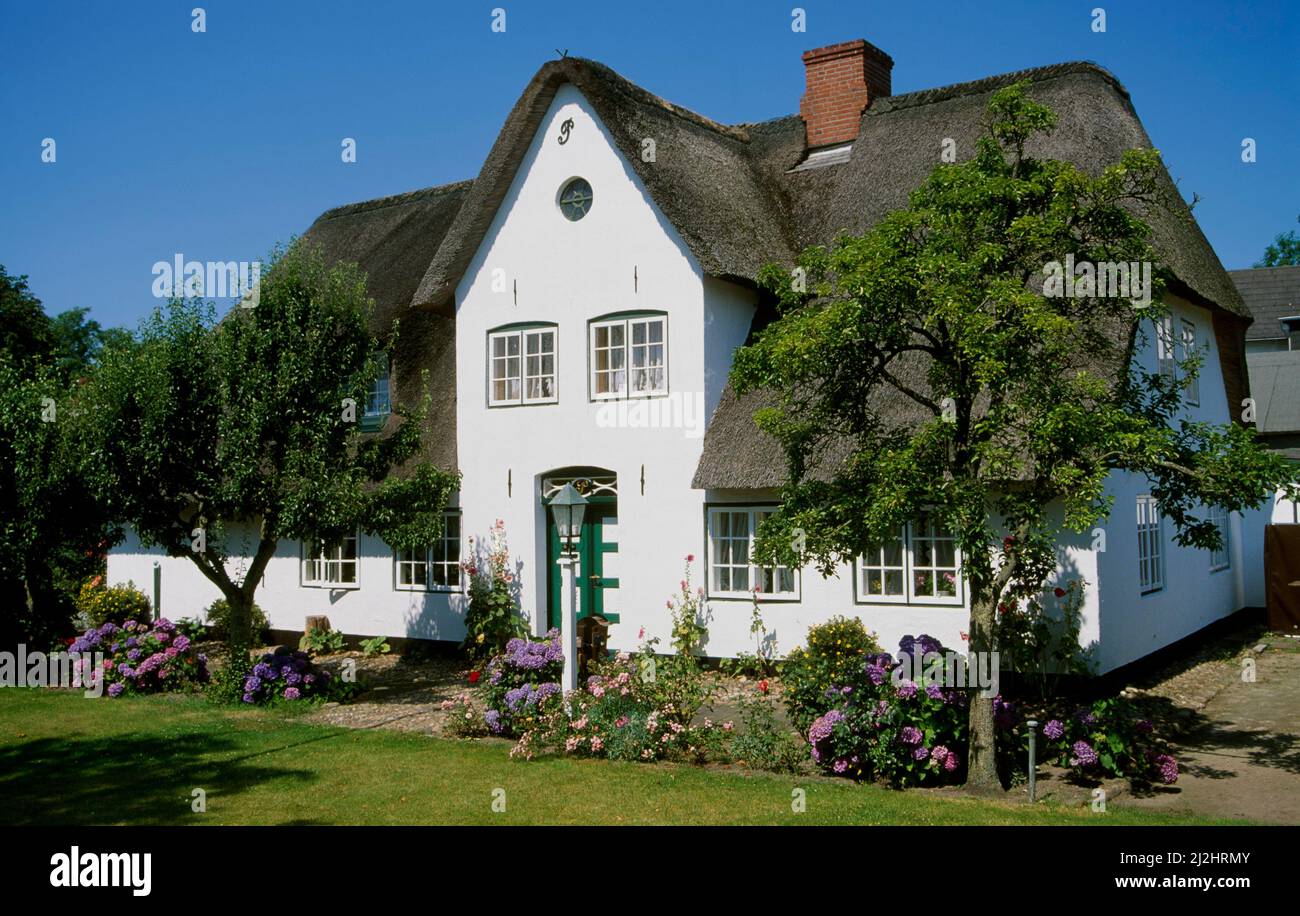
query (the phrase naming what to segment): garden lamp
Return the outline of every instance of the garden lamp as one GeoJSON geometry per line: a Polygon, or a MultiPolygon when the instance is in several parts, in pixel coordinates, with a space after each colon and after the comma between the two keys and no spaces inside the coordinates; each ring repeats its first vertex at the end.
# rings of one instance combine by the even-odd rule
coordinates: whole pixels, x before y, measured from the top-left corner
{"type": "Polygon", "coordinates": [[[553,498],[550,503],[551,512],[561,541],[569,553],[573,553],[581,534],[581,529],[586,506],[588,502],[571,483],[566,483],[553,498]]]}

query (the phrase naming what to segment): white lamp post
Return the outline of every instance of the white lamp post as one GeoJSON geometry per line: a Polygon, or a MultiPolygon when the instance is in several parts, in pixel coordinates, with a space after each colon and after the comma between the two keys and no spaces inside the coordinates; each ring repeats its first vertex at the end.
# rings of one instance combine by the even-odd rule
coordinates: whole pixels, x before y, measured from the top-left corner
{"type": "Polygon", "coordinates": [[[571,483],[566,483],[549,503],[562,547],[561,555],[557,562],[561,571],[561,632],[564,650],[563,690],[567,692],[577,688],[577,657],[576,617],[577,611],[576,577],[578,560],[577,551],[587,501],[571,483]]]}

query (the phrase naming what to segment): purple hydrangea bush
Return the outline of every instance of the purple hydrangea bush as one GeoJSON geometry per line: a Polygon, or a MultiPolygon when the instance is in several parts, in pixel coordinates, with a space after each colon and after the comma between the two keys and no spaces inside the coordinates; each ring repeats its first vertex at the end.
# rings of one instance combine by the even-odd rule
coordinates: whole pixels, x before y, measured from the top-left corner
{"type": "Polygon", "coordinates": [[[822,696],[833,706],[813,721],[806,734],[813,761],[827,773],[859,779],[881,779],[900,786],[957,782],[963,777],[969,700],[963,691],[945,688],[939,683],[922,684],[901,676],[902,672],[919,673],[920,665],[909,664],[931,653],[944,654],[944,648],[933,636],[903,637],[897,659],[887,653],[865,653],[845,683],[825,686],[822,696]]]}
{"type": "Polygon", "coordinates": [[[1104,778],[1124,778],[1172,785],[1179,776],[1177,763],[1156,736],[1154,727],[1150,720],[1143,717],[1131,701],[1123,697],[1110,697],[1075,709],[1069,715],[1053,714],[1042,726],[1041,735],[1046,746],[1044,756],[1069,770],[1072,776],[1079,781],[1093,781],[1104,778]]]}
{"type": "MultiPolygon", "coordinates": [[[[69,651],[79,653],[104,652],[104,661],[101,673],[106,695],[116,698],[124,695],[186,689],[208,682],[207,658],[198,652],[189,638],[177,632],[175,624],[165,618],[150,622],[129,620],[119,625],[111,621],[86,631],[69,645],[69,651]]],[[[90,681],[90,673],[85,670],[78,672],[80,682],[90,681]]]]}
{"type": "Polygon", "coordinates": [[[292,702],[328,696],[332,678],[329,672],[314,665],[306,652],[290,650],[279,646],[274,652],[263,655],[253,666],[243,683],[243,703],[258,704],[280,700],[292,702]]]}
{"type": "Polygon", "coordinates": [[[484,690],[485,698],[484,722],[490,735],[517,736],[548,709],[558,705],[564,658],[559,629],[553,628],[539,640],[512,638],[507,642],[503,653],[493,657],[486,666],[484,690]]]}

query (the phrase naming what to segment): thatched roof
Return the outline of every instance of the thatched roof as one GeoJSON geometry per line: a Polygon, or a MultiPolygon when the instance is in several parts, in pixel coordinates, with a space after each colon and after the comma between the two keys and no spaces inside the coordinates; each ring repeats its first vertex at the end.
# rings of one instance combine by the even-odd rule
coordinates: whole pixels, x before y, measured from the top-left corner
{"type": "MultiPolygon", "coordinates": [[[[791,172],[806,157],[804,123],[795,115],[757,124],[723,125],[667,102],[592,60],[568,58],[543,64],[514,105],[476,180],[329,210],[315,222],[304,238],[321,245],[331,259],[356,261],[368,272],[380,324],[399,316],[409,330],[417,313],[428,326],[401,338],[421,348],[397,355],[399,396],[410,385],[405,372],[429,368],[437,398],[430,431],[440,438],[439,461],[455,464],[454,291],[484,237],[559,87],[570,83],[586,98],[660,211],[672,222],[706,275],[753,285],[763,263],[790,262],[803,246],[830,243],[840,231],[863,233],[890,210],[901,206],[938,161],[940,139],[952,136],[962,159],[972,154],[990,93],[1020,79],[1031,81],[1033,96],[1057,109],[1061,124],[1031,152],[1071,160],[1093,174],[1117,160],[1126,148],[1151,146],[1123,88],[1108,72],[1091,63],[1061,64],[938,89],[876,99],[866,111],[848,161],[791,172]],[[640,145],[646,136],[656,139],[655,162],[643,162],[640,145]]],[[[751,416],[762,395],[738,398],[726,390],[711,420],[695,482],[696,487],[778,486],[785,474],[774,443],[757,433],[751,416]]],[[[1157,247],[1173,276],[1171,290],[1223,313],[1230,338],[1247,310],[1185,205],[1173,212],[1144,214],[1152,225],[1157,247]]],[[[1224,357],[1241,361],[1239,351],[1224,357]]]]}
{"type": "MultiPolygon", "coordinates": [[[[1033,98],[1051,106],[1059,115],[1058,129],[1028,147],[1030,155],[1068,160],[1093,175],[1119,160],[1125,150],[1152,146],[1124,89],[1112,75],[1095,64],[1078,62],[1027,70],[963,84],[879,99],[866,110],[848,163],[816,169],[791,171],[803,155],[802,122],[794,116],[748,127],[765,180],[777,183],[796,247],[831,244],[839,233],[863,234],[890,211],[905,206],[909,193],[925,179],[937,163],[943,138],[956,140],[958,159],[970,158],[981,135],[986,106],[993,91],[1021,80],[1029,80],[1033,98]]],[[[787,478],[784,464],[771,459],[782,452],[776,442],[753,427],[752,411],[775,400],[761,392],[737,398],[727,389],[710,423],[693,485],[698,488],[777,487],[787,478]]],[[[1249,312],[1171,181],[1166,186],[1174,208],[1142,213],[1152,228],[1154,247],[1171,275],[1170,291],[1217,310],[1226,326],[1237,329],[1249,320],[1249,312]]],[[[1225,369],[1241,361],[1240,349],[1225,347],[1225,369]]],[[[1118,378],[1126,367],[1114,366],[1108,372],[1118,378]]],[[[893,405],[880,404],[876,409],[896,412],[893,405]]]]}
{"type": "Polygon", "coordinates": [[[1286,336],[1279,324],[1280,318],[1300,316],[1300,266],[1280,266],[1261,268],[1233,270],[1227,272],[1255,319],[1247,332],[1247,340],[1281,339],[1286,336]]]}
{"type": "Polygon", "coordinates": [[[318,247],[328,262],[354,262],[367,273],[369,293],[376,303],[371,330],[378,336],[387,335],[395,318],[399,323],[398,343],[391,355],[393,371],[393,401],[412,405],[422,398],[421,372],[428,369],[432,400],[425,431],[426,457],[442,468],[456,469],[455,320],[411,308],[411,300],[425,269],[444,239],[473,182],[466,181],[331,209],[319,216],[298,243],[318,247]]]}
{"type": "Polygon", "coordinates": [[[760,182],[745,128],[723,126],[652,95],[596,61],[567,58],[542,65],[514,106],[456,220],[420,284],[413,304],[450,312],[456,286],[487,231],[558,89],[567,82],[587,99],[665,217],[673,224],[707,275],[750,283],[768,260],[790,260],[794,254],[772,190],[760,182]],[[643,162],[640,148],[644,138],[656,140],[655,162],[643,162]]]}

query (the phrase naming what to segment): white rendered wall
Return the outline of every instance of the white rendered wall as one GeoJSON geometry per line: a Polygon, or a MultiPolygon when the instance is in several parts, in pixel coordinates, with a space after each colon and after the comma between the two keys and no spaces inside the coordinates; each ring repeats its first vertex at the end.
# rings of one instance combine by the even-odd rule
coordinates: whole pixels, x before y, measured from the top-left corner
{"type": "MultiPolygon", "coordinates": [[[[255,602],[265,613],[272,628],[302,632],[307,615],[328,615],[332,626],[350,635],[403,637],[458,640],[463,637],[463,595],[446,593],[400,591],[393,588],[394,567],[392,551],[379,539],[362,533],[358,541],[358,580],[356,588],[340,589],[301,586],[300,543],[289,540],[281,541],[256,592],[255,602]]],[[[161,611],[168,618],[201,617],[208,606],[220,597],[220,591],[186,558],[167,557],[157,550],[144,549],[130,531],[125,542],[110,553],[108,560],[108,583],[121,584],[131,581],[152,599],[153,563],[160,562],[162,571],[161,611]]],[[[240,540],[248,531],[233,526],[232,550],[240,551],[248,543],[246,558],[256,547],[254,539],[240,540]]],[[[248,564],[233,561],[229,568],[234,575],[248,564]]]]}
{"type": "Polygon", "coordinates": [[[753,294],[733,285],[705,279],[694,257],[658,209],[581,94],[570,85],[559,89],[481,246],[457,290],[458,451],[463,478],[460,495],[466,534],[485,535],[496,519],[503,519],[521,583],[522,605],[537,631],[545,628],[547,558],[540,481],[549,471],[572,466],[598,467],[617,473],[619,555],[607,558],[606,575],[620,579],[618,594],[606,596],[622,619],[610,634],[614,648],[635,647],[639,629],[668,640],[666,601],[677,589],[687,554],[703,555],[703,493],[690,488],[702,448],[704,425],[723,388],[732,351],[744,341],[753,315],[753,294]],[[671,428],[634,427],[635,416],[619,417],[614,406],[588,398],[588,320],[613,312],[640,309],[668,312],[669,400],[658,403],[681,421],[671,428]],[[557,404],[487,407],[487,331],[508,323],[533,321],[557,324],[557,404]],[[561,187],[572,177],[584,177],[593,188],[594,204],[585,218],[570,223],[555,204],[561,187]],[[574,121],[566,144],[558,143],[561,123],[574,121]]]}

